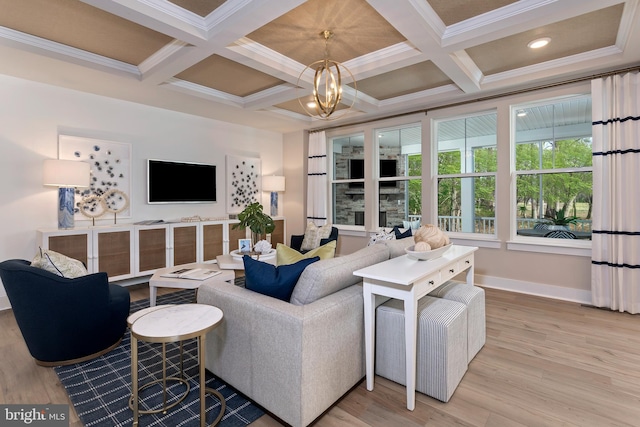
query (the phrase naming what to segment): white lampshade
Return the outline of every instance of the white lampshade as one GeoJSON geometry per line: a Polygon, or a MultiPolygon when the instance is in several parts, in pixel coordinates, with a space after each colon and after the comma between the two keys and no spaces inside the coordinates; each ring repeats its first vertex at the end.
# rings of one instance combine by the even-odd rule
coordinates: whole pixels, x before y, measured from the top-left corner
{"type": "Polygon", "coordinates": [[[48,186],[67,187],[88,187],[90,184],[90,167],[89,163],[72,160],[48,159],[44,161],[43,170],[43,184],[48,186]]]}
{"type": "Polygon", "coordinates": [[[263,191],[277,192],[281,192],[285,191],[285,176],[279,176],[271,175],[269,176],[263,176],[262,181],[263,191]]]}

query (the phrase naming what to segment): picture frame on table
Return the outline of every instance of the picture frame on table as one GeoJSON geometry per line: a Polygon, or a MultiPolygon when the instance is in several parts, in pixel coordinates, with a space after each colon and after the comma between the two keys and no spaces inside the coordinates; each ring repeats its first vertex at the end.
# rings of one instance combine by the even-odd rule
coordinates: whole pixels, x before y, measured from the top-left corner
{"type": "Polygon", "coordinates": [[[240,239],[238,240],[239,244],[239,252],[242,253],[247,253],[251,252],[252,244],[251,239],[240,239]]]}

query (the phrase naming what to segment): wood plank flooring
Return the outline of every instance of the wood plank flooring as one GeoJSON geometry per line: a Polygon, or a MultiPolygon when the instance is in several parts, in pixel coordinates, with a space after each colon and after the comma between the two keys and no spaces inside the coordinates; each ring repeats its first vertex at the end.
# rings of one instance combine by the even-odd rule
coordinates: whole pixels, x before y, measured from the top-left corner
{"type": "MultiPolygon", "coordinates": [[[[460,426],[488,427],[555,426],[603,427],[640,425],[640,317],[586,307],[571,303],[489,289],[486,289],[487,343],[469,366],[468,370],[450,401],[445,404],[417,392],[415,411],[406,411],[405,388],[377,376],[374,392],[367,392],[363,381],[314,424],[319,427],[460,426]]],[[[0,312],[0,403],[70,403],[52,368],[38,367],[30,357],[11,311],[0,312]]],[[[251,427],[270,427],[283,425],[266,414],[254,423],[251,427]]],[[[133,300],[148,298],[148,289],[145,285],[130,288],[133,300]]],[[[82,426],[71,406],[71,427],[82,426]]],[[[171,288],[158,290],[163,293],[172,292],[171,288]]]]}

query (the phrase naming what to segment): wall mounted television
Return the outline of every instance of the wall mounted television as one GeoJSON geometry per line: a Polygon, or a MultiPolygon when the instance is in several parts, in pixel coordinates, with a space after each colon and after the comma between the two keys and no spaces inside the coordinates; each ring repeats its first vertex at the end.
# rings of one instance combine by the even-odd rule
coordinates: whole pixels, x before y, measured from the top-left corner
{"type": "Polygon", "coordinates": [[[209,203],[216,202],[216,166],[211,164],[149,159],[147,163],[147,200],[149,204],[172,203],[209,203]]]}

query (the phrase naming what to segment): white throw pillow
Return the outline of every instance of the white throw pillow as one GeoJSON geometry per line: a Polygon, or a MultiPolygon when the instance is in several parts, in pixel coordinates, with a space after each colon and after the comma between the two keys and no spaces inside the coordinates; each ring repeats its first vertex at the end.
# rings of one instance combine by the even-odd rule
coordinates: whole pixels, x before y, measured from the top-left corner
{"type": "Polygon", "coordinates": [[[332,224],[328,223],[319,227],[312,222],[308,222],[307,226],[301,246],[301,250],[309,250],[314,249],[320,246],[321,239],[325,239],[329,237],[331,233],[332,228],[332,224]]]}
{"type": "Polygon", "coordinates": [[[416,230],[420,228],[421,224],[420,225],[420,220],[417,220],[413,221],[403,221],[403,228],[408,229],[406,228],[411,228],[412,230],[416,230]]]}
{"type": "Polygon", "coordinates": [[[74,278],[83,276],[88,274],[87,270],[84,266],[81,261],[71,258],[59,253],[49,250],[44,251],[39,247],[39,251],[31,262],[31,266],[37,267],[66,278],[74,278]]]}

